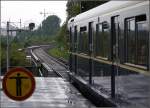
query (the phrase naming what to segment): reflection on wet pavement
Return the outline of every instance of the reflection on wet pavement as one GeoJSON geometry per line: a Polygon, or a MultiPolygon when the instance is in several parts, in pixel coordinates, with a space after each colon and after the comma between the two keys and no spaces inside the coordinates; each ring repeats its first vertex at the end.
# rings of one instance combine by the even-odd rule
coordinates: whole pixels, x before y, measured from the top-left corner
{"type": "Polygon", "coordinates": [[[14,101],[10,99],[1,91],[1,99],[0,103],[1,108],[37,108],[72,108],[72,107],[77,108],[92,108],[95,106],[86,99],[68,82],[64,81],[64,79],[56,77],[49,77],[44,78],[40,77],[36,77],[36,87],[35,91],[32,96],[27,99],[27,100],[19,102],[18,101],[14,101]]]}

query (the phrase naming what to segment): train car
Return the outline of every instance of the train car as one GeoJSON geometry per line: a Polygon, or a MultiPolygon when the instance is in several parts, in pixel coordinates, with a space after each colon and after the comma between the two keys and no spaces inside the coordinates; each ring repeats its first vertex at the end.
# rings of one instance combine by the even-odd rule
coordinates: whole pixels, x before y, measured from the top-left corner
{"type": "Polygon", "coordinates": [[[108,2],[76,16],[72,18],[68,21],[68,28],[70,35],[70,58],[69,62],[70,66],[70,71],[82,77],[90,83],[94,82],[94,78],[104,76],[102,77],[107,77],[112,80],[116,76],[128,75],[137,74],[141,74],[150,75],[150,59],[149,55],[150,51],[150,42],[149,29],[150,25],[149,20],[149,1],[110,1],[108,2]]]}

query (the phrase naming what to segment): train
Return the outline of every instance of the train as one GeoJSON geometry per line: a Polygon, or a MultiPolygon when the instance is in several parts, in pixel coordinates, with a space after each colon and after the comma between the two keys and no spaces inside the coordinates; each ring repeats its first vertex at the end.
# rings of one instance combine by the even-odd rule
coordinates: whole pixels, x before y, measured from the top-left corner
{"type": "Polygon", "coordinates": [[[70,55],[69,60],[69,66],[70,72],[78,76],[80,76],[91,84],[94,77],[109,77],[113,81],[116,75],[121,76],[126,75],[137,74],[150,75],[150,36],[149,31],[150,23],[149,19],[150,13],[149,9],[150,3],[149,1],[110,1],[101,5],[89,10],[69,19],[67,27],[69,32],[69,43],[70,47],[69,52],[70,55]]]}

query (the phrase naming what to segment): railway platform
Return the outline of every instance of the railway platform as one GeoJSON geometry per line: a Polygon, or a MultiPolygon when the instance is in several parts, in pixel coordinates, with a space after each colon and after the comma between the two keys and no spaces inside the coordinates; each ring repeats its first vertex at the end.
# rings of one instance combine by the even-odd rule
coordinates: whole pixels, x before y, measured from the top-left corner
{"type": "Polygon", "coordinates": [[[4,94],[2,90],[0,90],[0,108],[93,108],[95,107],[92,103],[82,96],[80,92],[73,86],[71,84],[60,77],[36,77],[36,87],[35,91],[32,96],[27,99],[24,101],[14,101],[10,99],[4,94]]]}
{"type": "MultiPolygon", "coordinates": [[[[89,94],[93,94],[87,98],[95,97],[95,100],[92,101],[98,102],[98,100],[104,103],[105,104],[115,105],[119,108],[137,108],[135,107],[142,108],[150,108],[150,86],[149,84],[150,80],[150,76],[146,76],[142,74],[138,74],[121,76],[116,76],[116,87],[115,85],[116,93],[115,98],[111,98],[111,86],[110,77],[93,77],[93,84],[90,84],[84,80],[79,76],[70,73],[69,77],[70,76],[73,83],[78,86],[78,87],[82,93],[86,93],[87,91],[89,94]]],[[[99,104],[101,103],[96,103],[99,104]]]]}

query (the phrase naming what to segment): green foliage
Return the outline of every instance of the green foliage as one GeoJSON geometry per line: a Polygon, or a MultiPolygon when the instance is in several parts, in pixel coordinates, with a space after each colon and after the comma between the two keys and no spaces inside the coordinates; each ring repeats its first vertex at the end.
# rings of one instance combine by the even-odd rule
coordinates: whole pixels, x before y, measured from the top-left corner
{"type": "Polygon", "coordinates": [[[55,15],[51,15],[53,16],[46,17],[48,18],[42,22],[42,31],[44,35],[48,35],[51,36],[56,34],[60,27],[60,22],[61,22],[60,18],[55,15]]]}
{"type": "Polygon", "coordinates": [[[10,65],[13,66],[28,66],[29,63],[28,62],[26,59],[26,56],[25,51],[19,51],[17,50],[24,47],[17,43],[11,43],[10,49],[9,52],[10,50],[9,56],[10,54],[10,65]]]}
{"type": "Polygon", "coordinates": [[[67,11],[66,9],[67,13],[68,17],[67,15],[67,20],[70,19],[70,18],[75,16],[79,14],[80,12],[80,2],[75,3],[77,4],[72,4],[72,2],[67,2],[67,11]]]}
{"type": "Polygon", "coordinates": [[[69,18],[70,20],[70,18],[75,16],[83,12],[88,11],[88,10],[93,8],[97,6],[107,2],[111,0],[90,0],[92,1],[88,0],[87,1],[85,0],[68,0],[67,5],[67,11],[66,9],[67,13],[68,17],[67,15],[67,22],[69,18]]]}
{"type": "MultiPolygon", "coordinates": [[[[28,66],[29,63],[28,62],[26,59],[26,55],[25,51],[18,51],[18,49],[22,49],[27,47],[30,46],[35,45],[48,44],[54,40],[54,38],[59,30],[60,28],[60,18],[54,15],[47,17],[47,19],[42,22],[42,27],[40,27],[36,30],[32,31],[27,30],[25,31],[18,32],[16,37],[12,38],[10,36],[10,46],[9,50],[10,60],[10,65],[13,66],[28,66]]],[[[6,37],[1,37],[1,46],[0,50],[1,64],[2,68],[6,67],[6,37]]]]}
{"type": "MultiPolygon", "coordinates": [[[[18,49],[23,48],[23,45],[17,42],[13,41],[11,40],[13,39],[10,39],[11,45],[10,43],[9,50],[9,54],[10,66],[29,66],[29,63],[26,59],[26,55],[24,51],[20,52],[19,53],[18,49]]],[[[1,43],[0,54],[1,60],[0,58],[1,62],[0,60],[1,64],[1,68],[6,68],[6,45],[7,47],[6,42],[6,37],[1,37],[1,43]]]]}
{"type": "Polygon", "coordinates": [[[0,66],[3,67],[4,67],[4,66],[6,63],[6,38],[2,36],[0,38],[1,38],[1,42],[0,53],[0,66]]]}
{"type": "Polygon", "coordinates": [[[81,11],[82,12],[88,11],[88,10],[100,5],[109,1],[110,0],[104,0],[106,1],[102,0],[94,0],[90,1],[81,1],[81,8],[82,6],[81,11]]]}
{"type": "Polygon", "coordinates": [[[46,44],[52,41],[56,35],[60,28],[60,22],[61,22],[59,17],[55,15],[50,15],[52,16],[48,16],[47,19],[42,22],[42,26],[40,26],[37,30],[31,31],[23,31],[19,33],[17,33],[17,35],[14,40],[14,41],[19,43],[20,44],[24,45],[24,47],[30,46],[33,45],[46,44]]]}
{"type": "Polygon", "coordinates": [[[38,37],[40,36],[31,36],[31,37],[25,40],[24,42],[24,46],[25,48],[29,46],[36,45],[47,44],[51,43],[54,39],[54,36],[50,37],[46,37],[42,36],[38,37]]]}
{"type": "Polygon", "coordinates": [[[57,34],[56,38],[55,39],[57,43],[57,47],[53,49],[51,49],[49,50],[49,54],[55,57],[59,57],[57,58],[61,57],[68,60],[68,55],[69,57],[68,50],[68,43],[67,45],[68,40],[67,25],[68,24],[64,23],[61,28],[57,34]]]}
{"type": "Polygon", "coordinates": [[[1,67],[5,67],[4,66],[6,63],[6,51],[5,53],[6,50],[5,49],[1,47],[0,50],[0,63],[1,67]]]}
{"type": "Polygon", "coordinates": [[[63,58],[67,60],[69,59],[69,56],[68,51],[61,48],[57,48],[59,47],[51,49],[48,51],[49,54],[55,57],[59,58],[63,58]]]}
{"type": "Polygon", "coordinates": [[[67,32],[67,25],[68,24],[64,23],[59,31],[57,35],[56,40],[58,43],[59,48],[61,46],[62,46],[66,49],[68,49],[68,44],[67,44],[68,42],[68,38],[69,36],[67,32]]]}

